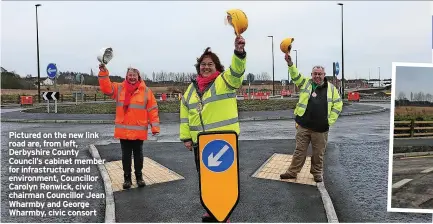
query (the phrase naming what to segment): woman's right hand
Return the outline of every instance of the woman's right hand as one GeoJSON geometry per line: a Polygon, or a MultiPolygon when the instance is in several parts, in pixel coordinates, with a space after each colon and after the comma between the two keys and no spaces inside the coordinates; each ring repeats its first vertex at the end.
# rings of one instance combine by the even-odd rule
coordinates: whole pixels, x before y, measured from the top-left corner
{"type": "Polygon", "coordinates": [[[192,150],[193,146],[192,145],[192,141],[186,141],[188,142],[184,142],[185,147],[190,151],[192,150]]]}
{"type": "Polygon", "coordinates": [[[292,66],[293,64],[293,62],[290,54],[292,47],[292,45],[290,45],[288,51],[289,52],[285,54],[285,61],[287,62],[288,66],[292,66]]]}
{"type": "Polygon", "coordinates": [[[106,65],[101,63],[99,66],[99,70],[102,71],[107,71],[106,67],[104,66],[106,65]]]}

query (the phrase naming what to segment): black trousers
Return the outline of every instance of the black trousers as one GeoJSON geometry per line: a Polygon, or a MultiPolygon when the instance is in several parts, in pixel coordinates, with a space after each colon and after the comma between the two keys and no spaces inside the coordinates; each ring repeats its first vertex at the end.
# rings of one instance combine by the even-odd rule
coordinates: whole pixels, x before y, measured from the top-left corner
{"type": "Polygon", "coordinates": [[[194,158],[195,163],[197,172],[199,175],[200,167],[199,154],[198,145],[194,144],[193,146],[194,158]]]}
{"type": "Polygon", "coordinates": [[[132,169],[131,171],[132,161],[132,154],[134,158],[134,167],[135,175],[142,175],[143,161],[143,150],[142,148],[143,144],[143,140],[129,140],[121,139],[120,141],[122,152],[122,164],[125,177],[131,175],[132,169]]]}

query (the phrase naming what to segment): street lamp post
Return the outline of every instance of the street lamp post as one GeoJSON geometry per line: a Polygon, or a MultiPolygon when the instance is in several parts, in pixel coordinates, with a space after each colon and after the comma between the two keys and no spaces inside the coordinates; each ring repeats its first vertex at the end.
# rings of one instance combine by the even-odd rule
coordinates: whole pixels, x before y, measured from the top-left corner
{"type": "Polygon", "coordinates": [[[344,22],[343,11],[343,3],[339,3],[337,4],[341,6],[341,47],[342,65],[341,71],[342,75],[342,99],[344,99],[345,90],[344,83],[344,25],[343,20],[344,22]]]}
{"type": "Polygon", "coordinates": [[[368,88],[370,88],[370,81],[371,71],[369,67],[369,71],[368,84],[368,88]]]}
{"type": "Polygon", "coordinates": [[[273,96],[275,96],[275,78],[274,74],[275,76],[274,72],[275,68],[274,70],[274,44],[273,37],[272,35],[267,37],[271,37],[272,41],[272,71],[273,75],[272,73],[273,78],[272,83],[273,88],[272,93],[273,91],[273,96]]]}
{"type": "Polygon", "coordinates": [[[41,103],[40,83],[40,70],[39,53],[39,45],[38,28],[38,7],[42,5],[41,4],[37,4],[35,5],[36,11],[36,30],[37,48],[37,66],[38,80],[37,78],[38,86],[38,102],[41,103]]]}
{"type": "Polygon", "coordinates": [[[379,87],[381,87],[381,83],[380,74],[380,67],[378,67],[379,83],[379,87]]]}

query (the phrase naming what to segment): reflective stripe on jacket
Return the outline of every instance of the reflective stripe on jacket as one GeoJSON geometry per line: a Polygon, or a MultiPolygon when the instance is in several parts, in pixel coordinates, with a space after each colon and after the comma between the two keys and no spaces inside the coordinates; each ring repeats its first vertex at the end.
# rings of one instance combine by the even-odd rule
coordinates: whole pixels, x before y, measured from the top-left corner
{"type": "MultiPolygon", "coordinates": [[[[312,89],[312,79],[303,75],[299,73],[298,69],[293,65],[289,69],[290,78],[293,80],[294,84],[300,88],[299,100],[297,104],[295,109],[294,114],[299,116],[303,116],[307,107],[308,102],[311,95],[312,89]]],[[[328,81],[327,96],[328,100],[328,123],[330,127],[335,123],[339,116],[342,110],[343,102],[338,92],[337,88],[328,81]]]]}
{"type": "Polygon", "coordinates": [[[100,71],[98,75],[98,78],[101,90],[104,94],[109,96],[116,101],[116,109],[115,126],[114,137],[119,139],[140,140],[147,140],[148,136],[148,127],[150,124],[152,133],[160,133],[158,109],[157,102],[151,89],[147,87],[142,80],[137,90],[133,94],[131,98],[128,110],[125,112],[123,107],[124,105],[125,95],[126,89],[124,85],[125,81],[121,83],[111,82],[109,78],[109,71],[104,72],[100,71]]]}
{"type": "Polygon", "coordinates": [[[208,89],[204,92],[201,100],[193,83],[191,83],[184,94],[181,98],[180,107],[180,141],[192,140],[195,144],[197,141],[197,136],[199,132],[207,131],[230,130],[240,133],[240,128],[238,120],[238,114],[236,94],[236,90],[241,87],[244,77],[246,58],[242,59],[233,54],[230,69],[225,70],[222,74],[218,76],[208,89]]]}

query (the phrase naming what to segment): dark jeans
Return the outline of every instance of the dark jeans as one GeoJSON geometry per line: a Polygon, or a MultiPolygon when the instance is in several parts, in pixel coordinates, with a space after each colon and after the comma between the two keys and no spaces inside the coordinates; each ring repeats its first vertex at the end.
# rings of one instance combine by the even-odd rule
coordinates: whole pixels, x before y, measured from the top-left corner
{"type": "Polygon", "coordinates": [[[131,156],[133,155],[134,161],[134,167],[135,175],[142,175],[143,161],[143,150],[142,148],[143,144],[143,140],[127,140],[121,139],[120,141],[122,152],[122,163],[124,174],[125,175],[131,175],[132,170],[131,169],[132,164],[132,160],[131,156]]]}

